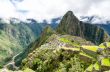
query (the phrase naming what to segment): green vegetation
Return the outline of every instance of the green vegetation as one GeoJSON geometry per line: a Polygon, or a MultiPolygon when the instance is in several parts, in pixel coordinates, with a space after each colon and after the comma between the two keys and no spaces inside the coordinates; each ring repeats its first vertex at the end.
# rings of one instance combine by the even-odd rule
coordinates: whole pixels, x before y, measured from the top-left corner
{"type": "Polygon", "coordinates": [[[110,42],[105,42],[103,43],[102,43],[98,46],[101,48],[105,48],[110,47],[110,42]]]}
{"type": "Polygon", "coordinates": [[[97,71],[101,70],[100,69],[100,66],[98,62],[97,61],[94,65],[94,69],[97,71]]]}
{"type": "Polygon", "coordinates": [[[57,51],[46,49],[36,49],[36,53],[35,53],[36,55],[33,54],[33,53],[27,56],[31,57],[26,59],[27,60],[23,60],[23,64],[22,64],[24,69],[28,67],[36,71],[37,72],[48,72],[46,71],[51,72],[58,72],[62,71],[60,72],[65,71],[75,71],[82,72],[83,70],[83,63],[82,65],[78,57],[80,56],[72,55],[65,51],[63,53],[62,50],[57,50],[57,51]]]}
{"type": "Polygon", "coordinates": [[[72,45],[78,47],[80,46],[79,43],[77,43],[73,41],[73,42],[65,38],[60,38],[59,40],[61,41],[72,45]]]}
{"type": "MultiPolygon", "coordinates": [[[[27,48],[28,45],[32,42],[38,37],[42,30],[42,28],[39,30],[35,29],[39,32],[35,32],[35,34],[33,30],[29,25],[31,24],[21,23],[11,23],[13,24],[2,23],[1,19],[0,21],[0,67],[4,67],[2,66],[4,65],[9,62],[10,62],[11,58],[15,55],[22,51],[26,48],[27,48]]],[[[39,28],[41,26],[39,26],[36,24],[39,28]]]]}
{"type": "Polygon", "coordinates": [[[85,72],[87,71],[92,72],[93,68],[93,64],[91,64],[86,70],[85,72]]]}
{"type": "Polygon", "coordinates": [[[82,64],[85,62],[80,61],[80,57],[78,53],[80,52],[80,47],[78,47],[85,43],[86,44],[88,45],[89,44],[93,45],[92,44],[91,42],[85,42],[87,41],[83,39],[78,37],[67,35],[60,35],[52,34],[39,48],[35,48],[33,49],[37,49],[32,52],[33,53],[28,54],[28,57],[22,61],[22,67],[23,69],[28,68],[30,68],[34,70],[34,71],[43,72],[47,71],[50,72],[70,71],[74,71],[83,72],[86,67],[89,64],[85,65],[87,64],[82,64]],[[78,39],[78,41],[74,40],[77,39],[78,39]],[[78,45],[76,48],[76,44],[78,45]],[[66,43],[65,41],[66,38],[66,43]]]}
{"type": "Polygon", "coordinates": [[[101,65],[104,66],[109,66],[110,68],[110,58],[105,58],[101,60],[101,65]]]}
{"type": "Polygon", "coordinates": [[[82,46],[83,49],[85,49],[95,52],[97,52],[98,48],[98,46],[82,46]]]}
{"type": "Polygon", "coordinates": [[[81,52],[80,51],[80,55],[84,57],[86,57],[93,60],[94,58],[85,53],[81,52]]]}
{"type": "Polygon", "coordinates": [[[106,49],[100,48],[101,45],[97,46],[93,45],[93,44],[82,39],[78,37],[67,35],[58,35],[54,34],[52,35],[47,39],[45,43],[44,43],[39,47],[34,49],[37,49],[33,51],[29,54],[28,53],[28,57],[23,60],[22,63],[22,69],[29,68],[37,72],[48,72],[46,71],[51,72],[82,72],[86,71],[84,72],[91,71],[89,72],[97,71],[95,72],[102,71],[109,70],[107,69],[103,68],[102,64],[104,64],[109,65],[109,64],[108,60],[104,60],[104,61],[101,65],[101,63],[103,59],[99,57],[101,57],[106,58],[104,57],[105,53],[107,55],[106,51],[107,47],[106,49]],[[78,39],[76,42],[75,39],[78,39]],[[92,45],[94,46],[90,46],[90,44],[92,45]],[[98,50],[103,49],[100,51],[98,50]],[[85,46],[84,44],[85,42],[85,46]]]}

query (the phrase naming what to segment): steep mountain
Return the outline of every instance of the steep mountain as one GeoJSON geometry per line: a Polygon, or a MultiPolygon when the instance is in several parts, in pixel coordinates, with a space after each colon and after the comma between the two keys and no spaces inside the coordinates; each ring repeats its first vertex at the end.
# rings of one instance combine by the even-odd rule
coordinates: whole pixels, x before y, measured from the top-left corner
{"type": "Polygon", "coordinates": [[[107,31],[107,32],[110,36],[110,23],[106,23],[108,24],[95,24],[98,26],[102,28],[106,31],[107,31]]]}
{"type": "Polygon", "coordinates": [[[28,45],[36,39],[38,38],[41,33],[43,29],[41,25],[33,21],[32,21],[29,23],[21,21],[20,20],[15,18],[11,18],[11,19],[6,21],[6,19],[4,20],[5,19],[0,19],[0,67],[1,67],[5,64],[10,61],[12,57],[22,51],[26,48],[27,48],[28,45]]]}
{"type": "Polygon", "coordinates": [[[57,29],[57,33],[58,32],[61,34],[69,34],[77,36],[79,36],[86,39],[91,41],[95,43],[95,44],[99,44],[105,41],[109,41],[109,36],[106,31],[105,32],[102,28],[98,27],[97,26],[92,24],[86,23],[83,22],[78,20],[76,16],[75,17],[71,11],[68,11],[64,16],[61,21],[57,29]]]}
{"type": "Polygon", "coordinates": [[[110,21],[106,19],[96,16],[83,16],[79,19],[82,21],[88,23],[94,24],[102,28],[106,31],[107,31],[107,32],[110,36],[110,21]]]}

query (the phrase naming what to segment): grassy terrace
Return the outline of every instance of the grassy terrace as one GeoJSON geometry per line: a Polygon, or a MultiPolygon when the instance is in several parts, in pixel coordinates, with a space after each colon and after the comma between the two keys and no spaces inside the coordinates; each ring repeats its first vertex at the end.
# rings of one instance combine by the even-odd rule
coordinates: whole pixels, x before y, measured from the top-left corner
{"type": "Polygon", "coordinates": [[[85,49],[95,52],[97,52],[98,48],[98,46],[82,46],[83,49],[85,49]]]}
{"type": "Polygon", "coordinates": [[[101,48],[106,48],[106,46],[108,47],[110,47],[110,42],[105,42],[106,45],[105,47],[104,43],[102,43],[98,46],[101,48]]]}
{"type": "Polygon", "coordinates": [[[98,71],[100,70],[100,66],[98,62],[97,61],[94,65],[94,69],[98,71]]]}
{"type": "Polygon", "coordinates": [[[77,47],[79,47],[81,46],[77,43],[71,41],[66,38],[60,38],[59,40],[65,43],[67,43],[77,47]]]}
{"type": "Polygon", "coordinates": [[[108,48],[109,46],[110,48],[110,42],[106,42],[108,48]]]}
{"type": "Polygon", "coordinates": [[[92,72],[94,68],[95,71],[99,71],[100,70],[100,66],[97,61],[95,64],[91,64],[86,70],[85,72],[89,71],[92,72]]]}
{"type": "Polygon", "coordinates": [[[93,64],[91,64],[86,70],[85,72],[90,71],[88,72],[92,72],[93,68],[93,64]]]}
{"type": "Polygon", "coordinates": [[[80,55],[93,59],[94,58],[90,56],[85,53],[81,52],[80,51],[80,55]]]}
{"type": "Polygon", "coordinates": [[[102,58],[101,64],[102,66],[106,66],[110,67],[110,58],[104,58],[103,60],[102,58]]]}
{"type": "Polygon", "coordinates": [[[80,51],[80,48],[74,48],[62,47],[62,49],[67,50],[76,51],[80,51]]]}

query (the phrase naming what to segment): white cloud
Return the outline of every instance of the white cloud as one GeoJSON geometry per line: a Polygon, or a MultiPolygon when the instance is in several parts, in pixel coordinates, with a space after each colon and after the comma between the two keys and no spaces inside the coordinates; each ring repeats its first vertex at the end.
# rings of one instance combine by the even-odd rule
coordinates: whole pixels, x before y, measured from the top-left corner
{"type": "Polygon", "coordinates": [[[110,18],[110,12],[109,14],[110,8],[110,0],[0,0],[0,17],[10,17],[25,18],[34,18],[41,21],[41,20],[45,19],[50,20],[52,18],[62,16],[69,10],[72,10],[73,11],[75,15],[79,16],[86,15],[86,16],[89,15],[89,16],[92,15],[97,15],[106,17],[110,18]]]}

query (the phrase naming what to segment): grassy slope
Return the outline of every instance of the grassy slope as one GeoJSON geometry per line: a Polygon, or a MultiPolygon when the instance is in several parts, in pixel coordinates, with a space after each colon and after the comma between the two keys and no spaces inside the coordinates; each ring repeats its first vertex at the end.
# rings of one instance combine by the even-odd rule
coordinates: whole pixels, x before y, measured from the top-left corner
{"type": "Polygon", "coordinates": [[[25,59],[24,59],[22,64],[23,68],[24,69],[28,67],[36,71],[41,72],[45,71],[52,72],[56,72],[69,71],[73,71],[77,70],[76,71],[80,72],[84,71],[85,65],[81,64],[83,63],[81,61],[80,63],[79,56],[78,54],[74,55],[74,50],[76,54],[76,52],[79,52],[79,48],[76,47],[80,47],[81,45],[85,43],[85,45],[89,45],[88,44],[94,45],[93,44],[89,42],[85,42],[87,41],[83,39],[82,38],[68,35],[59,35],[53,34],[53,35],[49,37],[46,41],[46,43],[45,43],[38,48],[35,49],[37,50],[35,50],[31,53],[27,55],[29,56],[25,59]],[[67,47],[63,46],[63,44],[67,46],[69,47],[67,47]],[[74,40],[76,39],[79,39],[79,41],[74,40]],[[83,67],[83,68],[80,67],[84,66],[83,67]],[[74,48],[75,46],[76,48],[74,48]]]}
{"type": "Polygon", "coordinates": [[[32,29],[26,24],[25,23],[23,24],[8,24],[0,23],[0,67],[1,67],[9,61],[10,61],[11,58],[18,53],[22,51],[33,41],[38,37],[40,32],[42,31],[40,30],[39,29],[39,33],[34,33],[32,29]]]}
{"type": "MultiPolygon", "coordinates": [[[[79,72],[90,71],[90,72],[94,71],[98,72],[96,71],[102,71],[109,70],[110,66],[109,62],[109,58],[105,59],[104,57],[105,54],[108,55],[104,49],[102,44],[98,46],[96,46],[89,42],[79,37],[72,36],[68,35],[58,35],[54,34],[50,36],[46,41],[46,42],[39,47],[38,48],[36,47],[32,52],[28,54],[27,58],[24,59],[22,63],[22,69],[28,68],[28,67],[34,70],[34,71],[41,72],[47,72],[45,71],[52,72],[77,72],[75,71],[79,72]],[[103,50],[104,51],[100,51],[103,53],[98,53],[98,48],[103,50]],[[100,56],[104,58],[104,59],[100,60],[100,56]],[[105,69],[103,66],[106,66],[105,69]],[[87,51],[83,50],[86,49],[87,51]],[[94,55],[91,54],[95,53],[94,54],[94,55]],[[106,69],[107,66],[108,69],[106,69]],[[89,45],[94,45],[92,46],[89,45]],[[101,64],[100,62],[101,60],[101,64]],[[76,40],[77,39],[79,40],[76,40]]],[[[106,43],[109,48],[109,42],[106,42],[106,43]]],[[[107,48],[108,47],[104,48],[107,49],[107,48]]]]}

